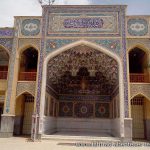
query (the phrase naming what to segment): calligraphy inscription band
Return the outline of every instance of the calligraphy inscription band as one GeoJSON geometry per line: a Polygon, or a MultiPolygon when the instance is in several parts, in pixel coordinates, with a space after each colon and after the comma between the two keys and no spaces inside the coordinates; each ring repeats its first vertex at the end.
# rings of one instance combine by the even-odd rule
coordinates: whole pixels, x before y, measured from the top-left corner
{"type": "Polygon", "coordinates": [[[77,19],[65,19],[64,22],[64,27],[67,28],[102,28],[104,23],[103,19],[99,18],[79,18],[77,19]]]}

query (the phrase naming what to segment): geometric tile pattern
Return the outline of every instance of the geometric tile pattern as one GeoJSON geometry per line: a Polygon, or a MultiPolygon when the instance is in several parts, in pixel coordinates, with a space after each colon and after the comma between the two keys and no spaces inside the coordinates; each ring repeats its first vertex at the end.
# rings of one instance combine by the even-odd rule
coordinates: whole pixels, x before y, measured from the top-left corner
{"type": "Polygon", "coordinates": [[[75,103],[74,109],[74,113],[75,117],[82,118],[88,118],[93,117],[93,113],[94,109],[93,104],[89,102],[89,103],[82,102],[79,102],[75,103]]]}
{"type": "Polygon", "coordinates": [[[127,28],[129,35],[134,36],[145,36],[148,32],[148,24],[147,20],[146,20],[142,18],[143,19],[139,18],[134,19],[136,18],[132,19],[129,19],[127,23],[127,28]]]}
{"type": "Polygon", "coordinates": [[[61,117],[66,117],[83,118],[109,118],[110,116],[110,109],[109,105],[111,104],[107,103],[103,103],[92,101],[94,102],[87,102],[75,101],[73,102],[59,102],[59,112],[58,116],[61,117]]]}
{"type": "MultiPolygon", "coordinates": [[[[111,39],[95,40],[91,40],[87,39],[87,41],[98,44],[99,45],[105,48],[106,48],[111,51],[115,53],[120,56],[121,54],[121,46],[120,41],[119,39],[115,40],[117,39],[111,39]]],[[[49,52],[56,50],[59,48],[60,48],[68,44],[72,43],[76,41],[78,41],[78,39],[48,39],[46,43],[46,50],[47,56],[49,52]]]]}
{"type": "Polygon", "coordinates": [[[99,118],[109,118],[110,113],[109,110],[110,112],[109,103],[96,103],[95,105],[95,109],[96,113],[95,111],[95,116],[99,118]]]}
{"type": "Polygon", "coordinates": [[[0,28],[0,36],[3,37],[11,36],[11,38],[14,34],[14,29],[12,28],[0,28]]]}
{"type": "Polygon", "coordinates": [[[71,102],[60,102],[59,105],[59,116],[64,117],[72,117],[73,115],[73,103],[71,102]]]}
{"type": "Polygon", "coordinates": [[[9,51],[9,55],[11,52],[13,43],[13,39],[7,38],[1,38],[0,41],[0,45],[1,45],[9,51]]]}

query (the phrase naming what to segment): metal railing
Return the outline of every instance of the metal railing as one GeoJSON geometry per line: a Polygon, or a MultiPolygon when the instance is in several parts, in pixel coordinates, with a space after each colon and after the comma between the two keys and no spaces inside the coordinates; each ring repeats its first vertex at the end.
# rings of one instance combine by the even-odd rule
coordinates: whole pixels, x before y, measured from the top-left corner
{"type": "Polygon", "coordinates": [[[19,81],[36,81],[36,76],[37,72],[20,72],[19,75],[19,81]]]}
{"type": "Polygon", "coordinates": [[[141,73],[137,74],[139,73],[130,73],[130,82],[135,82],[144,83],[148,83],[149,82],[148,75],[144,74],[139,74],[141,73]]]}
{"type": "Polygon", "coordinates": [[[8,71],[0,71],[0,79],[7,80],[7,77],[8,71]]]}

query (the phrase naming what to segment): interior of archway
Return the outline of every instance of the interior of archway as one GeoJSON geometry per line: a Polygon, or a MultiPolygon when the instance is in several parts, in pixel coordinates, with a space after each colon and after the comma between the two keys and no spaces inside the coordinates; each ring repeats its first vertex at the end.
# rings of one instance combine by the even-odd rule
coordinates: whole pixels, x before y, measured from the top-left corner
{"type": "Polygon", "coordinates": [[[25,94],[20,95],[16,100],[15,116],[14,127],[14,135],[30,135],[31,133],[32,118],[34,107],[34,98],[31,94],[27,93],[23,93],[25,94]]]}
{"type": "Polygon", "coordinates": [[[9,60],[9,56],[7,52],[4,48],[0,46],[0,125],[1,123],[1,115],[3,114],[4,104],[6,90],[7,84],[7,76],[8,72],[9,60]]]}
{"type": "MultiPolygon", "coordinates": [[[[118,66],[117,61],[105,54],[99,51],[84,45],[80,45],[63,52],[49,60],[47,67],[47,80],[46,89],[45,112],[45,116],[49,117],[53,117],[57,118],[57,131],[68,131],[77,129],[78,131],[82,131],[78,127],[83,125],[80,121],[83,119],[87,119],[91,125],[92,120],[102,121],[97,123],[102,125],[106,124],[106,127],[109,133],[113,130],[111,124],[112,124],[111,120],[120,117],[119,103],[119,89],[118,85],[119,81],[118,66]],[[67,122],[73,119],[77,120],[76,121],[76,125],[73,124],[69,127],[64,127],[62,121],[67,122]],[[68,118],[70,120],[65,120],[68,118]],[[61,120],[60,122],[58,118],[61,120]]],[[[88,122],[87,124],[85,126],[88,126],[88,122]]]]}
{"type": "Polygon", "coordinates": [[[22,52],[20,60],[20,69],[19,76],[19,80],[27,80],[29,81],[36,80],[37,65],[38,59],[38,53],[36,49],[32,47],[31,47],[29,48],[28,48],[22,52]]]}

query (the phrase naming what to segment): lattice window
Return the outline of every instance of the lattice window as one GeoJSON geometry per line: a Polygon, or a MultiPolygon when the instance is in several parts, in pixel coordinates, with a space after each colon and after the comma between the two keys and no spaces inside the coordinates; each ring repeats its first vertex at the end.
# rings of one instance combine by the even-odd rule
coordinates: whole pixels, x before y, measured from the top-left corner
{"type": "Polygon", "coordinates": [[[143,105],[144,103],[144,98],[142,97],[136,97],[131,100],[131,105],[143,105]]]}
{"type": "Polygon", "coordinates": [[[25,98],[26,96],[25,101],[26,102],[34,102],[34,97],[31,95],[26,95],[25,98]]]}

